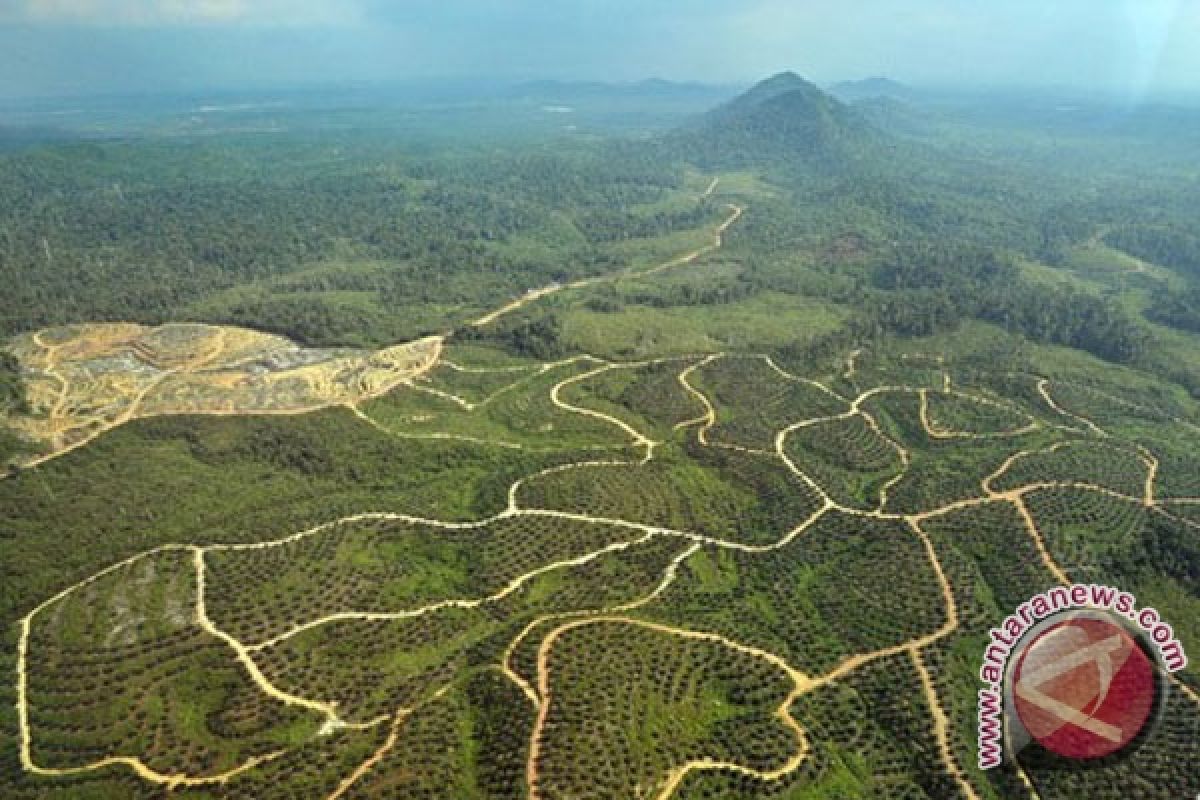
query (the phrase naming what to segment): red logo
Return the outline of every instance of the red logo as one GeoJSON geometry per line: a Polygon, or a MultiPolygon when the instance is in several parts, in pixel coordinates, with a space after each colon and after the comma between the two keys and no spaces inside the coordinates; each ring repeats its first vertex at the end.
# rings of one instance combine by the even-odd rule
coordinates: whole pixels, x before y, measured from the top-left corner
{"type": "Polygon", "coordinates": [[[1022,652],[1013,674],[1015,707],[1022,724],[1036,741],[1052,752],[1071,759],[1100,758],[1119,751],[1135,739],[1149,721],[1157,691],[1154,665],[1132,636],[1121,625],[1091,616],[1062,621],[1040,633],[1022,652]]]}

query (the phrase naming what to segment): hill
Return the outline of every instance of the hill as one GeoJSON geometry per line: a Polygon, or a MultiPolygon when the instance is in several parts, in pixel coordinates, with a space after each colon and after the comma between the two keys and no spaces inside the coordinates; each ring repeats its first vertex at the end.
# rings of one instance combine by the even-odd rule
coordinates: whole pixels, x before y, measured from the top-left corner
{"type": "Polygon", "coordinates": [[[886,98],[898,100],[912,100],[916,93],[912,88],[906,85],[885,77],[876,76],[860,80],[839,82],[827,88],[829,93],[846,103],[855,103],[859,101],[886,98]]]}
{"type": "Polygon", "coordinates": [[[683,130],[675,133],[671,139],[690,159],[706,167],[736,168],[774,164],[790,171],[841,172],[850,162],[863,160],[884,145],[883,137],[863,116],[817,86],[789,71],[764,80],[741,95],[709,112],[683,130]]]}

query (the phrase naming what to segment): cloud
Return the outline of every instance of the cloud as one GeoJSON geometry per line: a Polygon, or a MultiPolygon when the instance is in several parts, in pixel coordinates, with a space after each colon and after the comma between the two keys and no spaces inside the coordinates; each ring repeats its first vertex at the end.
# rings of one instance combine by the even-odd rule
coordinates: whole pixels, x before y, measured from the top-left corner
{"type": "Polygon", "coordinates": [[[272,0],[0,0],[0,94],[33,94],[42,91],[134,90],[152,86],[215,86],[335,84],[341,82],[386,82],[416,77],[565,78],[625,80],[649,77],[749,82],[781,69],[792,69],[820,82],[882,74],[915,84],[1048,85],[1141,95],[1167,89],[1196,92],[1200,65],[1200,0],[842,0],[272,0]]]}
{"type": "Polygon", "coordinates": [[[1192,85],[1200,65],[1200,3],[1195,0],[982,0],[857,0],[853,5],[822,0],[747,0],[732,4],[724,24],[724,41],[714,46],[714,60],[728,64],[771,62],[781,67],[787,65],[820,79],[883,74],[918,83],[974,83],[1081,86],[1122,91],[1169,85],[1192,85]]]}
{"type": "Polygon", "coordinates": [[[9,0],[16,4],[9,8],[0,0],[0,21],[43,25],[75,25],[105,27],[149,27],[237,25],[286,26],[338,26],[357,23],[361,18],[361,9],[354,0],[9,0]]]}

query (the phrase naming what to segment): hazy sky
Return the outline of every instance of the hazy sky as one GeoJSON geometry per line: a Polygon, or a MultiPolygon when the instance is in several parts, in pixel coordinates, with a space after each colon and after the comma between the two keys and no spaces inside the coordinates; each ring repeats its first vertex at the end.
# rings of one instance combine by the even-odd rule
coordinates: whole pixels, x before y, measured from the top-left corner
{"type": "Polygon", "coordinates": [[[389,0],[0,0],[0,96],[201,88],[227,88],[396,81],[409,78],[483,76],[505,79],[549,78],[630,80],[653,76],[727,83],[747,82],[786,68],[821,82],[880,74],[919,84],[970,83],[1075,86],[1138,94],[1148,91],[1200,91],[1200,0],[389,0]]]}

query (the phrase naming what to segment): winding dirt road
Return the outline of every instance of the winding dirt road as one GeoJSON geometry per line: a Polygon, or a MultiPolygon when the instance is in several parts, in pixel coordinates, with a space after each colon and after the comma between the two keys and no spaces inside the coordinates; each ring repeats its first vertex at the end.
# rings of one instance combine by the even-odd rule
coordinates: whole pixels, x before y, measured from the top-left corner
{"type": "MultiPolygon", "coordinates": [[[[951,743],[954,731],[925,660],[924,650],[960,629],[953,589],[922,522],[986,503],[1007,502],[1017,510],[1044,565],[1057,582],[1070,583],[1069,576],[1055,561],[1024,501],[1029,493],[1049,488],[1069,487],[1119,498],[1178,519],[1154,498],[1158,463],[1148,451],[1140,453],[1148,471],[1142,496],[1132,497],[1086,482],[1040,482],[998,492],[992,486],[1019,460],[1047,450],[1019,450],[981,481],[979,495],[913,514],[889,513],[887,491],[903,478],[913,459],[905,447],[886,435],[878,420],[862,406],[868,399],[892,392],[920,395],[920,422],[929,438],[998,439],[1021,436],[1044,426],[1035,418],[1019,429],[981,434],[942,430],[929,420],[927,387],[875,386],[848,400],[817,381],[791,375],[761,355],[782,377],[814,385],[846,404],[846,410],[836,415],[799,420],[778,431],[769,457],[778,459],[794,476],[811,488],[821,501],[812,515],[768,545],[747,545],[701,534],[590,515],[519,506],[516,494],[529,475],[510,484],[506,509],[488,519],[463,523],[429,520],[391,512],[367,512],[341,518],[271,542],[231,545],[169,545],[132,556],[66,588],[33,609],[19,623],[16,675],[20,765],[31,774],[60,777],[122,764],[148,782],[169,788],[225,782],[282,754],[272,752],[220,774],[193,776],[160,773],[133,756],[116,755],[65,770],[38,766],[33,759],[28,696],[28,650],[31,631],[39,616],[64,598],[104,576],[160,552],[192,553],[196,585],[194,623],[227,646],[260,692],[283,703],[308,709],[324,717],[326,733],[341,727],[367,729],[391,723],[384,743],[340,783],[329,798],[341,798],[401,742],[403,723],[416,708],[406,708],[364,723],[346,723],[333,703],[283,692],[264,676],[255,661],[255,653],[320,626],[347,620],[388,620],[419,616],[444,608],[475,608],[507,597],[538,576],[574,567],[658,538],[677,538],[681,545],[652,592],[632,601],[610,607],[542,615],[530,621],[507,647],[496,666],[537,709],[525,771],[531,800],[540,800],[539,762],[544,752],[545,723],[554,699],[550,665],[553,649],[564,633],[602,622],[644,627],[671,636],[711,642],[767,661],[787,674],[794,687],[776,714],[795,734],[796,751],[774,771],[760,772],[739,764],[702,759],[673,766],[664,777],[657,799],[667,800],[691,772],[722,769],[773,782],[793,773],[806,761],[811,747],[806,732],[788,711],[798,698],[882,658],[906,654],[911,660],[930,711],[934,745],[945,768],[967,800],[977,800],[978,792],[955,757],[951,743]],[[859,517],[903,521],[922,545],[942,593],[944,623],[935,629],[882,649],[850,655],[827,673],[815,677],[796,669],[779,655],[713,632],[662,625],[627,615],[657,599],[678,577],[679,568],[704,545],[755,554],[778,549],[794,541],[831,511],[859,517]],[[476,529],[498,520],[522,514],[620,527],[630,533],[626,539],[575,557],[544,564],[517,576],[498,591],[485,597],[450,599],[416,608],[344,611],[300,622],[274,638],[248,644],[221,630],[207,615],[206,553],[270,549],[330,532],[341,525],[368,520],[402,521],[450,530],[476,529]],[[866,509],[841,505],[786,452],[787,437],[794,431],[823,422],[858,417],[899,456],[902,472],[882,489],[878,507],[866,509]],[[559,621],[540,638],[536,662],[536,688],[511,667],[518,645],[542,626],[559,621]]],[[[606,423],[622,441],[619,446],[646,450],[642,461],[584,461],[550,468],[538,474],[590,466],[628,466],[653,460],[657,442],[627,422],[602,411],[562,400],[564,388],[612,369],[674,360],[691,362],[676,375],[679,386],[702,406],[704,414],[675,427],[694,428],[698,443],[710,446],[707,435],[717,424],[717,408],[690,380],[695,371],[730,355],[719,353],[622,365],[584,355],[598,366],[553,385],[549,397],[558,409],[606,423]]],[[[733,205],[731,215],[716,231],[713,244],[650,269],[645,275],[694,261],[722,245],[724,233],[744,212],[733,205]]],[[[1092,421],[1057,405],[1044,378],[1037,389],[1049,408],[1102,440],[1112,438],[1092,421]]],[[[530,293],[474,322],[483,326],[546,295],[580,283],[530,293]]],[[[945,392],[1012,411],[991,399],[951,389],[948,372],[942,385],[945,392]]],[[[520,447],[516,444],[454,436],[485,446],[520,447]]],[[[480,406],[450,395],[467,414],[480,406]]],[[[1196,703],[1196,693],[1180,683],[1182,693],[1196,703]]],[[[352,406],[365,423],[385,428],[352,406]]],[[[449,683],[435,691],[431,700],[454,688],[449,683]]],[[[847,376],[853,376],[856,353],[848,361],[847,376]]],[[[428,369],[441,358],[441,340],[428,369]]],[[[534,370],[539,375],[556,366],[548,364],[534,370]]],[[[450,369],[468,370],[443,360],[450,369]]],[[[715,179],[704,196],[716,190],[715,179]]]]}
{"type": "MultiPolygon", "coordinates": [[[[278,689],[258,670],[253,654],[311,629],[337,621],[395,619],[416,616],[449,607],[473,608],[506,597],[537,576],[574,566],[661,537],[676,537],[689,543],[670,563],[659,586],[646,597],[617,607],[550,615],[533,620],[507,648],[499,667],[539,710],[527,770],[535,798],[543,727],[552,698],[548,657],[561,634],[602,620],[651,627],[664,633],[715,642],[769,661],[787,673],[795,686],[786,706],[777,713],[797,733],[797,751],[787,763],[771,773],[757,773],[740,765],[700,760],[676,766],[668,775],[660,797],[665,798],[694,770],[719,769],[741,772],[767,780],[782,778],[804,762],[808,746],[803,729],[785,711],[797,697],[839,679],[880,658],[908,653],[920,677],[939,753],[966,798],[978,795],[952,757],[950,726],[923,660],[923,649],[949,635],[959,627],[953,592],[921,521],[988,502],[1010,502],[1018,510],[1046,567],[1060,583],[1070,579],[1055,563],[1023,501],[1026,493],[1064,485],[1153,506],[1153,496],[1132,497],[1087,483],[1035,483],[1000,492],[992,487],[1018,460],[1044,451],[1018,451],[981,481],[981,495],[908,516],[841,505],[783,451],[790,432],[824,421],[858,415],[908,463],[909,455],[903,446],[883,435],[878,422],[862,406],[867,399],[891,392],[921,392],[905,386],[872,387],[852,400],[841,414],[798,421],[780,431],[776,438],[776,456],[823,499],[819,509],[773,544],[748,545],[690,532],[547,509],[520,508],[514,500],[519,480],[510,488],[510,508],[486,520],[455,524],[387,512],[363,513],[301,531],[279,540],[245,545],[167,546],[133,556],[68,588],[38,606],[21,621],[18,649],[17,699],[22,765],[34,774],[67,775],[122,763],[144,779],[165,786],[194,785],[225,781],[279,754],[272,754],[219,775],[199,776],[168,775],[155,771],[134,757],[114,756],[69,770],[53,770],[36,765],[32,760],[26,682],[28,639],[37,615],[71,593],[109,573],[154,554],[173,550],[193,553],[197,586],[195,621],[204,630],[227,644],[261,692],[287,704],[307,708],[326,717],[326,731],[347,725],[329,702],[296,696],[278,689]],[[831,510],[852,515],[905,521],[921,541],[941,588],[947,618],[941,628],[887,648],[850,656],[824,676],[809,676],[795,669],[775,654],[712,633],[649,623],[622,615],[653,600],[676,578],[678,567],[703,544],[758,554],[788,545],[831,510]],[[207,617],[205,552],[253,550],[276,547],[328,532],[342,524],[371,520],[403,521],[454,530],[477,528],[495,520],[517,515],[541,516],[625,527],[632,533],[628,539],[573,558],[546,564],[514,578],[498,592],[482,598],[449,600],[418,608],[395,611],[344,611],[304,622],[269,640],[247,645],[220,629],[207,617]],[[542,637],[538,653],[538,687],[529,686],[509,665],[518,642],[543,623],[563,617],[569,619],[542,637]]],[[[632,445],[647,448],[646,460],[653,458],[653,441],[626,422],[598,410],[566,403],[559,394],[567,385],[621,365],[603,363],[595,369],[560,381],[551,390],[552,401],[563,410],[604,421],[632,445]]],[[[677,382],[707,410],[704,416],[683,424],[697,426],[696,436],[702,443],[716,420],[716,407],[687,380],[694,370],[726,356],[714,353],[680,370],[677,382]]],[[[392,721],[393,727],[384,746],[354,772],[333,796],[338,797],[379,762],[396,743],[405,710],[354,726],[365,729],[392,721]]],[[[550,469],[572,469],[588,464],[628,465],[635,462],[580,462],[550,469]]],[[[1147,460],[1148,485],[1153,485],[1153,463],[1147,460]]]]}
{"type": "MultiPolygon", "coordinates": [[[[586,288],[625,277],[651,275],[692,263],[722,247],[724,235],[731,226],[740,219],[745,210],[741,207],[731,204],[727,206],[731,215],[715,229],[713,242],[707,245],[653,267],[640,271],[631,269],[566,283],[558,283],[530,290],[523,295],[467,324],[475,327],[484,327],[507,315],[519,310],[532,303],[565,290],[586,288]]],[[[716,179],[711,188],[716,189],[716,179]]]]}

